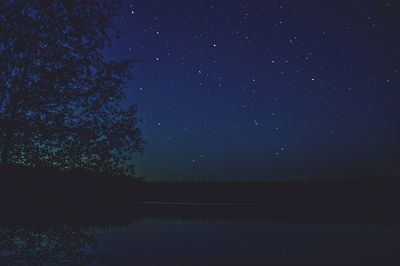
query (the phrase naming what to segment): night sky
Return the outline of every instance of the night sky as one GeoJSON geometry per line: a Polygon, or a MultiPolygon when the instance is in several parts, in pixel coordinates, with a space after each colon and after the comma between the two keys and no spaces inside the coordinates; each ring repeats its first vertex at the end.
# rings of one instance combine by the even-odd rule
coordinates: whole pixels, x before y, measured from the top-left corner
{"type": "Polygon", "coordinates": [[[238,1],[234,0],[224,1],[163,1],[142,0],[138,1],[124,1],[121,16],[115,23],[121,31],[120,39],[113,39],[113,46],[103,51],[106,57],[112,59],[139,59],[133,70],[135,79],[130,83],[126,102],[138,104],[141,129],[147,142],[143,156],[136,155],[137,174],[155,180],[269,180],[398,175],[400,171],[400,4],[395,1],[238,1]]]}

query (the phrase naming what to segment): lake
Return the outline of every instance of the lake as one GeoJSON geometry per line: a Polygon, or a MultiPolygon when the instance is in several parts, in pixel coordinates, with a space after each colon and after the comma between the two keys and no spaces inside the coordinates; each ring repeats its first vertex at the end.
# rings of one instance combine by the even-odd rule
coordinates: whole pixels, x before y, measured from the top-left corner
{"type": "Polygon", "coordinates": [[[206,222],[174,220],[147,219],[122,228],[104,230],[99,243],[100,248],[106,250],[120,262],[127,265],[135,261],[140,265],[265,265],[272,263],[271,265],[314,265],[400,265],[400,232],[398,228],[389,228],[346,226],[294,224],[279,224],[264,222],[222,222],[218,221],[206,222]]]}
{"type": "Polygon", "coordinates": [[[161,215],[153,210],[137,216],[129,221],[115,221],[111,219],[101,225],[56,225],[49,227],[24,228],[20,227],[3,227],[0,231],[0,265],[7,265],[168,265],[400,265],[400,227],[396,225],[377,225],[365,224],[361,225],[341,223],[317,220],[313,222],[309,218],[289,219],[272,219],[249,216],[244,217],[228,215],[217,215],[213,209],[210,215],[205,215],[206,210],[199,211],[197,215],[161,215]]]}

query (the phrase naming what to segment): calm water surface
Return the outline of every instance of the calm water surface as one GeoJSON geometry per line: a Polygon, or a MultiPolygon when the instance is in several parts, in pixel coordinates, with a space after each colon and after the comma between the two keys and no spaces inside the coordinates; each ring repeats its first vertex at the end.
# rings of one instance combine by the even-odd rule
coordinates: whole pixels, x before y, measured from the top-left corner
{"type": "Polygon", "coordinates": [[[125,227],[105,229],[101,230],[102,235],[99,240],[99,248],[105,251],[114,258],[114,262],[124,265],[132,265],[133,261],[141,265],[268,265],[316,265],[400,265],[400,230],[394,226],[390,228],[371,226],[345,226],[302,224],[284,224],[264,222],[246,222],[224,221],[200,222],[195,220],[145,219],[125,227]]]}
{"type": "Polygon", "coordinates": [[[380,216],[351,216],[352,211],[342,212],[340,217],[331,211],[301,210],[297,207],[290,209],[290,207],[256,207],[252,212],[250,206],[235,207],[231,206],[218,207],[214,206],[169,206],[147,206],[134,214],[121,217],[117,220],[116,215],[107,216],[105,220],[100,221],[64,224],[39,224],[35,227],[31,221],[25,226],[18,226],[12,223],[0,225],[0,265],[191,265],[364,265],[400,265],[400,226],[389,219],[379,220],[380,216]]]}

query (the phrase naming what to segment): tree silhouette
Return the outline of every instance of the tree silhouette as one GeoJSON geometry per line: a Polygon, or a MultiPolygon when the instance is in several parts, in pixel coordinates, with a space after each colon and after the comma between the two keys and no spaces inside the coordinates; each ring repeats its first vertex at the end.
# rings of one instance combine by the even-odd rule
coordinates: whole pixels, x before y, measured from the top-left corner
{"type": "Polygon", "coordinates": [[[76,0],[30,0],[24,1],[2,0],[0,4],[0,140],[1,162],[8,164],[20,164],[32,166],[49,166],[64,169],[81,169],[118,173],[132,174],[134,169],[130,161],[134,152],[141,152],[143,141],[140,131],[137,127],[136,106],[122,107],[125,89],[130,78],[133,60],[107,61],[103,58],[101,51],[118,34],[113,25],[113,18],[118,14],[119,0],[105,0],[84,1],[76,0]]]}

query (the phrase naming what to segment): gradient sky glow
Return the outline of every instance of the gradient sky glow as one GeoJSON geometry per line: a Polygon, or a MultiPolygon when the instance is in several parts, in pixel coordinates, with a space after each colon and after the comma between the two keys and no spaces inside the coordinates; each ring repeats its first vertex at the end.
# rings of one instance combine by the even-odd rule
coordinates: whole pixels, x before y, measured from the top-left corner
{"type": "Polygon", "coordinates": [[[137,174],[153,180],[260,180],[392,175],[400,174],[400,77],[400,7],[397,1],[289,1],[224,1],[167,1],[139,0],[124,1],[121,16],[116,22],[122,34],[104,53],[107,58],[125,59],[130,58],[141,60],[134,68],[135,79],[130,84],[127,102],[138,104],[142,130],[146,141],[144,156],[136,156],[137,174]]]}

